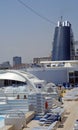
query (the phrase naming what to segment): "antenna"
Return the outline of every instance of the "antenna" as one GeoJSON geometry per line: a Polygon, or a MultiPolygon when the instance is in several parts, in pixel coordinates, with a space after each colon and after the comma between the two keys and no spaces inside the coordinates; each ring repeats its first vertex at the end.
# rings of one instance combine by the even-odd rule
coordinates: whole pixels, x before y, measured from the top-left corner
{"type": "Polygon", "coordinates": [[[60,22],[62,23],[63,17],[62,15],[61,18],[60,22]]]}
{"type": "Polygon", "coordinates": [[[60,19],[60,26],[62,26],[62,22],[63,16],[61,16],[60,19]]]}

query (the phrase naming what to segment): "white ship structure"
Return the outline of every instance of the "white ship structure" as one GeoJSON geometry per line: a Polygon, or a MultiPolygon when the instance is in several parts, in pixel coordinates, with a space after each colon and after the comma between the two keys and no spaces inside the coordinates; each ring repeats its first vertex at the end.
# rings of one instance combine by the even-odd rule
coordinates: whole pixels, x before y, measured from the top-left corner
{"type": "MultiPolygon", "coordinates": [[[[47,99],[45,98],[48,96],[50,100],[48,101],[51,101],[53,97],[54,98],[58,99],[57,88],[55,85],[56,84],[51,83],[47,83],[45,80],[41,80],[35,76],[31,74],[24,71],[18,70],[1,70],[0,73],[0,114],[6,114],[11,112],[15,110],[19,110],[24,112],[25,113],[29,110],[29,106],[33,105],[33,101],[31,101],[34,99],[30,98],[32,99],[29,98],[35,96],[35,98],[36,100],[36,95],[38,94],[42,95],[44,102],[43,100],[43,104],[42,108],[43,107],[47,99]]],[[[35,109],[32,110],[34,111],[37,109],[33,110],[35,109]]],[[[52,102],[51,105],[52,107],[52,102]]],[[[35,99],[34,101],[35,103],[35,99]]]]}
{"type": "Polygon", "coordinates": [[[66,20],[67,21],[63,21],[62,18],[58,23],[55,28],[54,36],[52,44],[52,48],[51,61],[47,61],[49,60],[49,58],[46,62],[44,58],[43,59],[37,58],[37,60],[33,62],[35,62],[35,64],[38,64],[42,67],[31,68],[27,69],[27,71],[33,74],[39,78],[47,81],[48,82],[54,82],[56,85],[61,84],[69,84],[73,86],[77,85],[78,83],[78,49],[77,45],[78,47],[78,42],[75,42],[73,33],[72,28],[72,26],[70,22],[66,20]]]}
{"type": "Polygon", "coordinates": [[[45,80],[48,82],[52,82],[56,84],[56,85],[60,84],[64,85],[62,84],[69,84],[73,86],[78,84],[78,60],[70,60],[66,61],[41,61],[40,63],[41,67],[28,68],[27,71],[31,73],[32,74],[33,74],[40,79],[45,80]]]}

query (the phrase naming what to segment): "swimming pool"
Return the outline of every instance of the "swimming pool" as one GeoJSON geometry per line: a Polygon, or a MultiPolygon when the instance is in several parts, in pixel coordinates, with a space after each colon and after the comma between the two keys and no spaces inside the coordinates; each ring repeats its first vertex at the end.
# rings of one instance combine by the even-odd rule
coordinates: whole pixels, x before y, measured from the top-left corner
{"type": "Polygon", "coordinates": [[[2,116],[0,116],[0,121],[4,120],[4,117],[2,116]]]}
{"type": "Polygon", "coordinates": [[[0,128],[1,128],[6,124],[4,122],[5,116],[0,115],[0,128]]]}

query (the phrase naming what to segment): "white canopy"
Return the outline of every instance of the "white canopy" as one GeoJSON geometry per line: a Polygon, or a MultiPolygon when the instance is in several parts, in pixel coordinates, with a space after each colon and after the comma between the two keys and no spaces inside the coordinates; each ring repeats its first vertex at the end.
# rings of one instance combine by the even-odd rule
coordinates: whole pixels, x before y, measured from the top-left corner
{"type": "Polygon", "coordinates": [[[12,80],[24,82],[26,81],[26,79],[20,75],[19,75],[16,73],[11,72],[7,72],[5,71],[4,73],[0,73],[0,80],[12,80]]]}
{"type": "Polygon", "coordinates": [[[36,79],[36,81],[39,80],[38,78],[31,74],[27,72],[19,70],[0,70],[0,80],[13,80],[23,82],[30,81],[31,79],[35,81],[36,79]]]}
{"type": "Polygon", "coordinates": [[[23,82],[29,84],[29,86],[32,86],[35,90],[36,88],[36,84],[39,84],[37,83],[42,84],[46,83],[44,82],[46,81],[38,79],[35,75],[34,77],[34,75],[24,71],[20,70],[0,70],[0,80],[11,80],[23,82]]]}

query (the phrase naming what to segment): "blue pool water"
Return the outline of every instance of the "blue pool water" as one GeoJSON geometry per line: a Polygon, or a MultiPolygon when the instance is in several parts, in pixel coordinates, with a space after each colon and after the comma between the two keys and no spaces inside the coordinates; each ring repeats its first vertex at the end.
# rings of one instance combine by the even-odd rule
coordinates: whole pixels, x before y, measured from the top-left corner
{"type": "Polygon", "coordinates": [[[4,117],[0,116],[0,121],[4,120],[4,117]]]}
{"type": "Polygon", "coordinates": [[[1,128],[5,125],[4,120],[5,117],[1,115],[0,116],[0,128],[1,128]]]}

